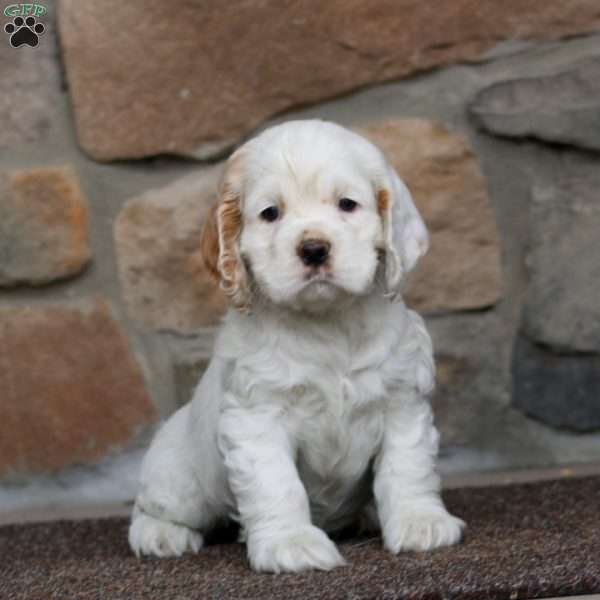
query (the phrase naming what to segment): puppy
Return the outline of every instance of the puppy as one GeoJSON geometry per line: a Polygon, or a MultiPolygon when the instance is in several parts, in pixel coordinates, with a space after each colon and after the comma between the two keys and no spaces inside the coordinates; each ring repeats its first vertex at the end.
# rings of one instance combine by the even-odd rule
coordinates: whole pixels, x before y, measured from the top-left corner
{"type": "Polygon", "coordinates": [[[136,554],[168,556],[197,551],[203,546],[203,534],[225,519],[236,519],[241,525],[250,563],[256,571],[296,572],[308,569],[330,570],[345,561],[327,534],[359,521],[379,530],[388,551],[427,550],[459,541],[464,523],[447,512],[439,495],[440,481],[435,469],[438,440],[428,399],[435,381],[431,341],[421,318],[403,304],[399,294],[402,280],[428,248],[427,231],[407,189],[376,147],[355,133],[327,121],[292,121],[269,129],[240,147],[229,159],[222,182],[219,201],[203,232],[202,247],[207,266],[218,279],[231,304],[217,339],[213,357],[189,404],[177,411],[158,432],[143,462],[140,489],[133,512],[128,541],[136,554]]]}

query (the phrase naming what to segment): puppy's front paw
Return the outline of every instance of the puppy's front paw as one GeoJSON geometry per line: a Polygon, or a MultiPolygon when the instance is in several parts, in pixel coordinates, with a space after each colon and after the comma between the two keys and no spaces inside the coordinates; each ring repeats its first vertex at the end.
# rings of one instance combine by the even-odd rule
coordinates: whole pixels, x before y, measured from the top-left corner
{"type": "Polygon", "coordinates": [[[248,543],[248,554],[252,568],[257,571],[280,573],[281,572],[298,572],[311,569],[328,570],[347,564],[335,545],[321,529],[311,525],[306,525],[284,533],[275,532],[271,535],[261,532],[259,539],[252,539],[255,537],[249,534],[248,543]]]}
{"type": "Polygon", "coordinates": [[[152,555],[160,557],[179,556],[187,552],[197,552],[203,547],[203,538],[201,534],[185,526],[157,519],[149,515],[140,514],[135,517],[130,526],[129,533],[129,542],[132,549],[137,556],[143,555],[152,555]]]}
{"type": "Polygon", "coordinates": [[[384,546],[391,552],[396,554],[403,550],[424,551],[431,550],[438,547],[455,544],[460,541],[465,524],[462,520],[450,515],[444,508],[422,511],[401,511],[386,526],[383,532],[384,546]]]}

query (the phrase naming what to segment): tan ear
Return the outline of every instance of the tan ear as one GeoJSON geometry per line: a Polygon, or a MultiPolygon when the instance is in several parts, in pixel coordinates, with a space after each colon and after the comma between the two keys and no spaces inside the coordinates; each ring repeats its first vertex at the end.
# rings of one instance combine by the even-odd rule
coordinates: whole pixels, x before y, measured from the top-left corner
{"type": "Polygon", "coordinates": [[[221,289],[228,296],[235,307],[244,312],[248,312],[250,305],[250,295],[248,279],[248,275],[240,253],[239,244],[242,226],[241,193],[243,174],[243,156],[238,150],[228,161],[220,187],[219,200],[208,216],[204,226],[201,243],[203,258],[208,271],[219,280],[221,289]]]}
{"type": "Polygon", "coordinates": [[[390,166],[386,183],[379,189],[377,197],[378,207],[383,225],[383,248],[385,252],[385,271],[386,293],[393,298],[398,297],[404,276],[414,268],[420,257],[426,253],[429,245],[427,230],[408,189],[390,166]]]}
{"type": "Polygon", "coordinates": [[[204,223],[201,238],[201,252],[205,267],[211,276],[218,282],[220,279],[218,269],[219,247],[219,237],[217,227],[217,212],[218,204],[215,204],[210,210],[204,223]]]}

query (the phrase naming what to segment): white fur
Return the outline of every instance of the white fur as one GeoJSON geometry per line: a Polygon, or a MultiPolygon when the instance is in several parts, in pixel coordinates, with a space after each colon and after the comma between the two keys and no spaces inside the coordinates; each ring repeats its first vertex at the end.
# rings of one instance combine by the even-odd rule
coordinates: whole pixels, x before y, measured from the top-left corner
{"type": "Polygon", "coordinates": [[[376,148],[359,136],[331,123],[303,120],[274,127],[247,143],[236,154],[243,157],[243,173],[238,184],[243,220],[238,249],[248,268],[252,294],[250,315],[230,309],[218,337],[213,358],[190,403],[175,413],[158,433],[145,459],[129,539],[136,554],[173,555],[200,550],[203,533],[224,519],[236,518],[242,526],[251,566],[258,571],[293,572],[312,568],[331,569],[345,562],[325,531],[335,531],[361,519],[381,528],[385,546],[389,551],[426,550],[459,541],[464,523],[447,512],[439,496],[440,483],[435,468],[438,440],[428,400],[434,381],[431,341],[421,318],[398,299],[400,281],[427,249],[427,233],[408,191],[376,148]],[[317,232],[332,243],[328,267],[312,271],[298,258],[297,247],[306,231],[317,232]],[[377,211],[377,191],[388,189],[392,203],[386,216],[377,211]],[[280,205],[282,217],[271,224],[258,216],[269,205],[280,205]],[[353,198],[361,205],[354,213],[341,212],[336,203],[341,197],[353,198]]]}

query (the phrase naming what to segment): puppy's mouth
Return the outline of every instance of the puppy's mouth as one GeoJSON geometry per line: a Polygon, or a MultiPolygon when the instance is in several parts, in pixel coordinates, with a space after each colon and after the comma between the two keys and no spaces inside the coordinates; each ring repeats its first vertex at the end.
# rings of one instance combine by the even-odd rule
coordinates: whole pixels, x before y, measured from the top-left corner
{"type": "Polygon", "coordinates": [[[325,282],[332,283],[333,275],[328,267],[316,267],[314,268],[306,269],[303,276],[303,280],[307,283],[321,282],[325,282]]]}
{"type": "Polygon", "coordinates": [[[339,290],[340,286],[336,281],[330,267],[325,266],[306,269],[303,275],[302,287],[302,291],[308,291],[319,296],[323,294],[327,297],[335,291],[333,290],[339,290]]]}
{"type": "Polygon", "coordinates": [[[321,301],[336,297],[340,290],[340,286],[336,282],[330,268],[324,266],[322,267],[316,267],[305,270],[299,292],[300,296],[306,300],[321,301]]]}

